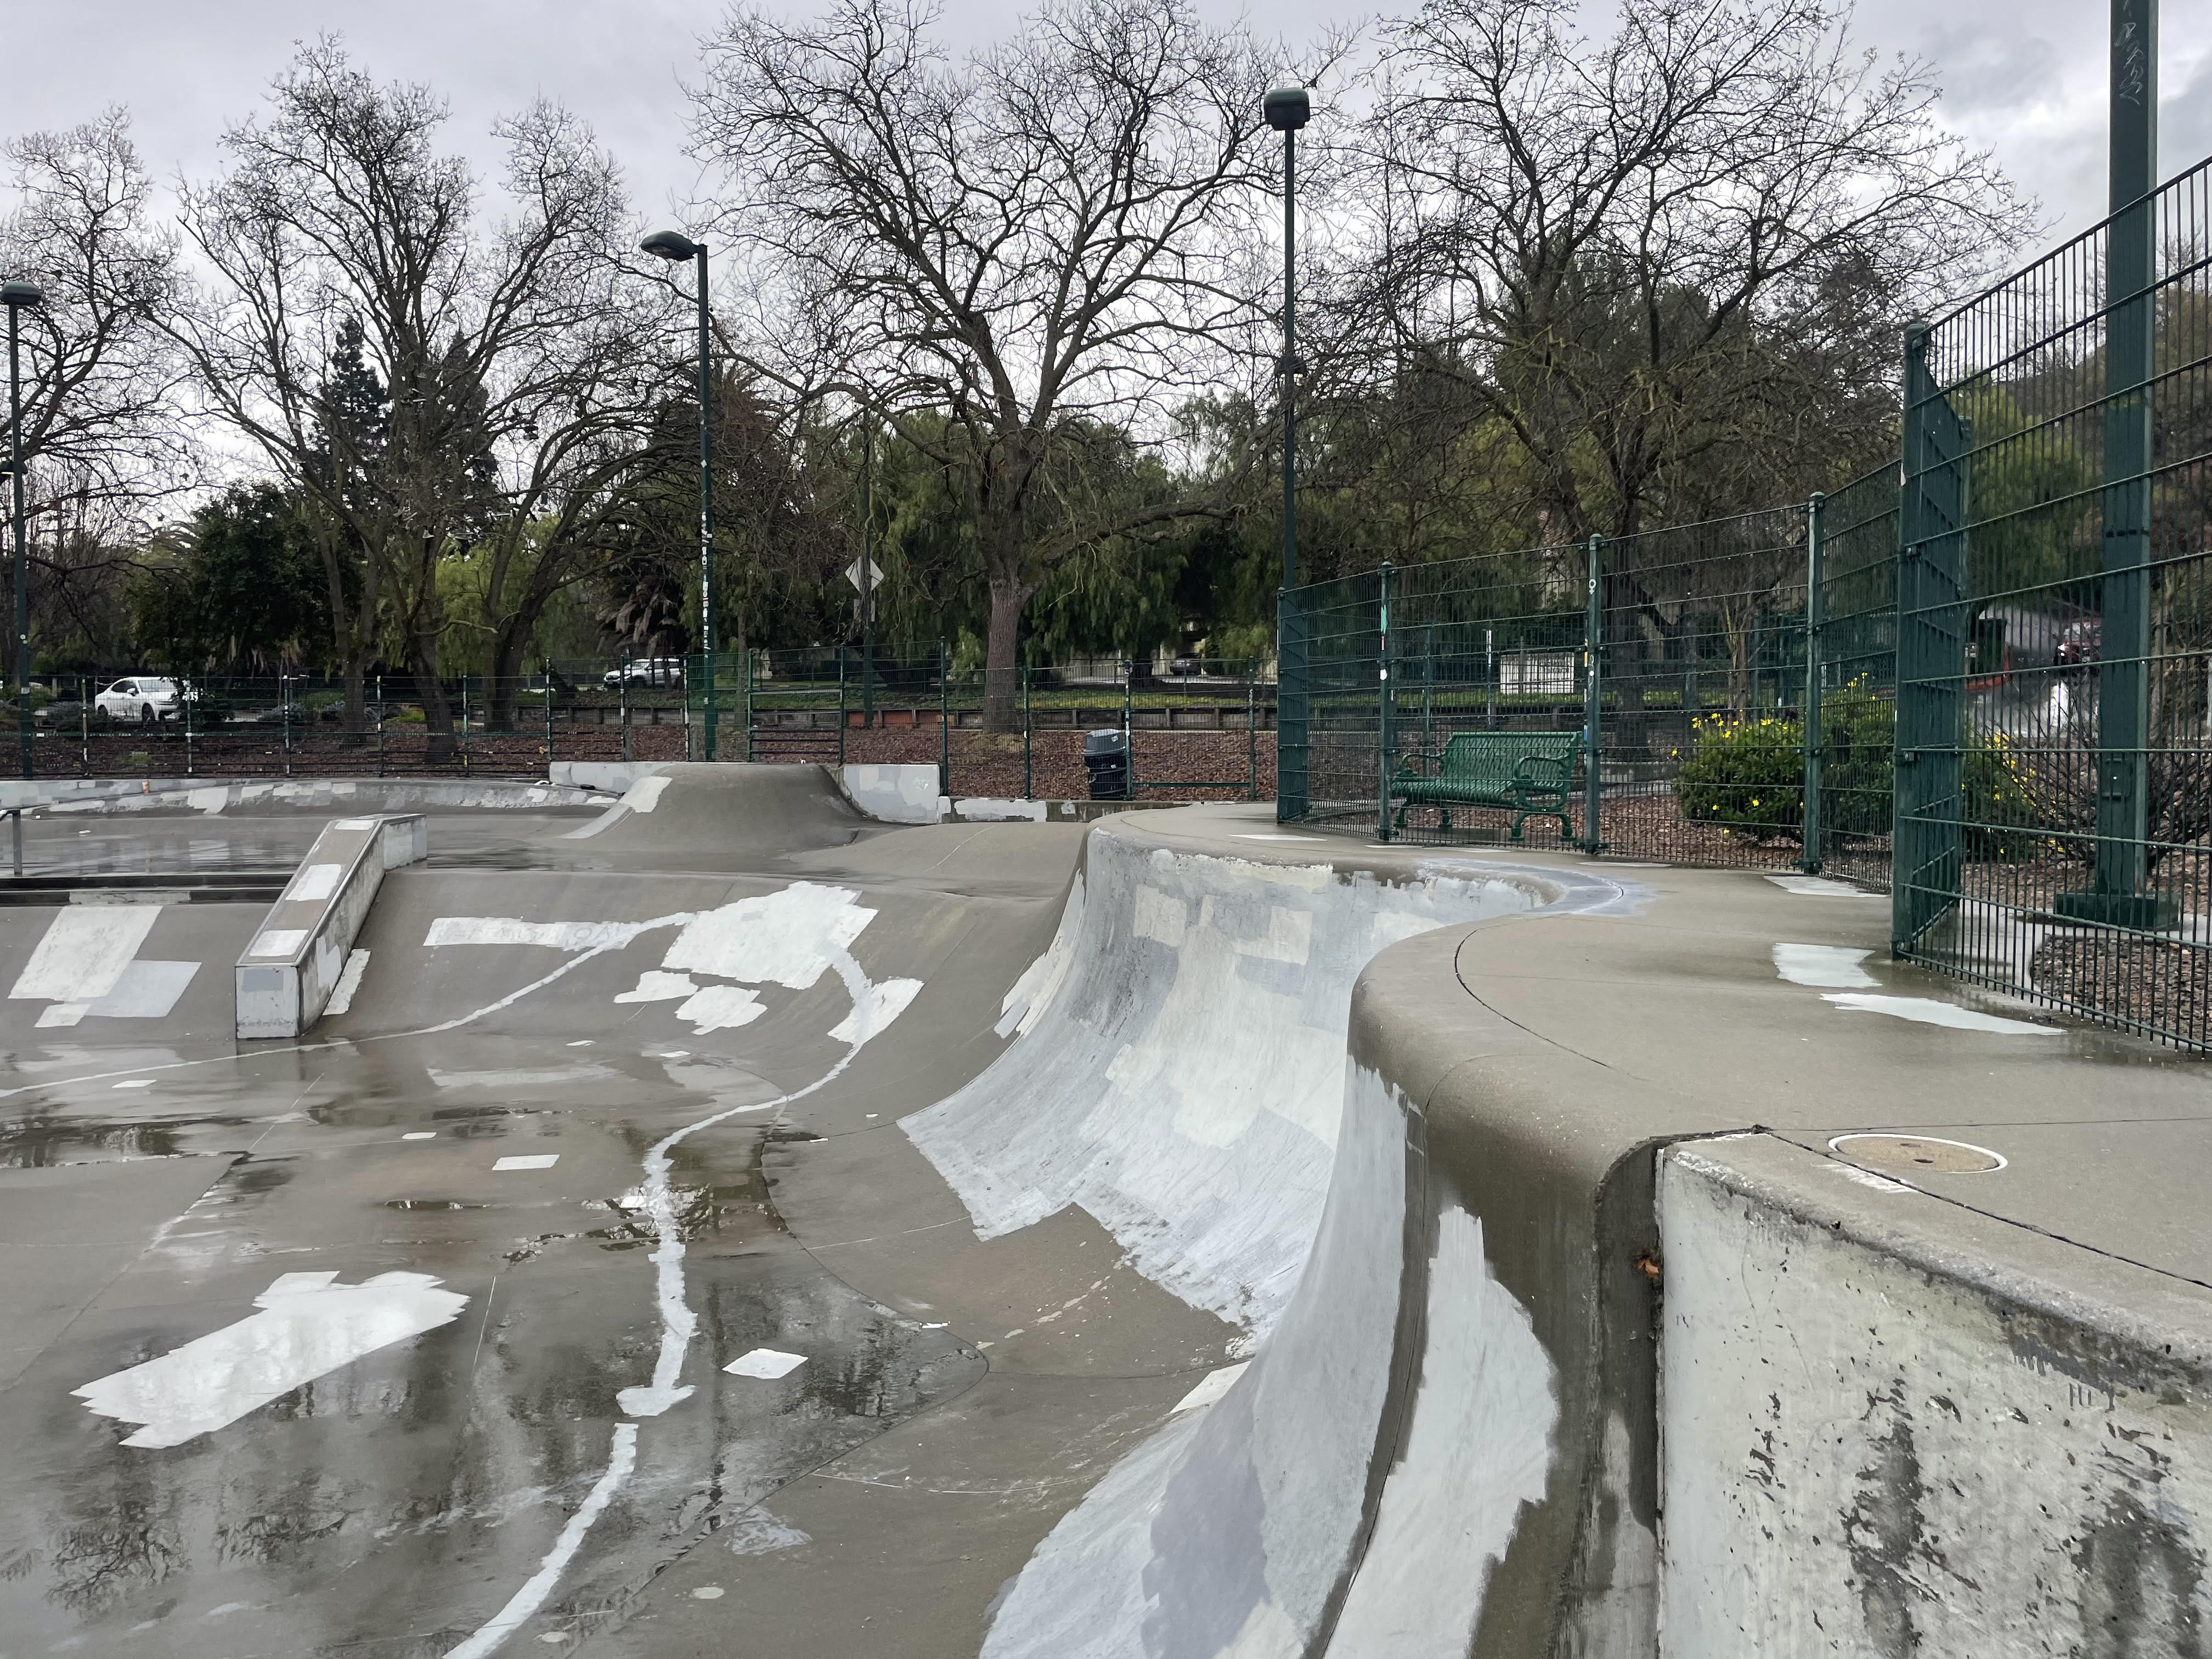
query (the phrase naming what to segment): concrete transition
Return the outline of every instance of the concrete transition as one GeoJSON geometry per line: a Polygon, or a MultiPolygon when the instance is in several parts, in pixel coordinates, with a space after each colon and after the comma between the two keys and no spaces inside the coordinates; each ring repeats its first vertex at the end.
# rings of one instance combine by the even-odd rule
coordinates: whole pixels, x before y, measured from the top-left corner
{"type": "MultiPolygon", "coordinates": [[[[315,1038],[240,1050],[200,963],[270,931],[247,906],[117,904],[0,910],[0,1647],[204,1655],[380,1650],[476,1658],[539,1642],[610,1659],[782,1649],[930,1659],[1392,1659],[2199,1654],[2212,1645],[2212,1581],[2205,1571],[2212,1261],[2195,1190],[2212,1103],[2194,1066],[1887,964],[1885,904],[1834,882],[1360,845],[1279,830],[1264,805],[1122,813],[1087,828],[1018,803],[948,804],[915,780],[787,766],[659,764],[558,780],[496,835],[485,801],[434,805],[430,858],[385,876],[315,1038]]],[[[226,798],[191,834],[298,849],[258,822],[306,802],[226,798]]],[[[291,900],[335,906],[350,866],[327,848],[304,860],[291,900]]]]}

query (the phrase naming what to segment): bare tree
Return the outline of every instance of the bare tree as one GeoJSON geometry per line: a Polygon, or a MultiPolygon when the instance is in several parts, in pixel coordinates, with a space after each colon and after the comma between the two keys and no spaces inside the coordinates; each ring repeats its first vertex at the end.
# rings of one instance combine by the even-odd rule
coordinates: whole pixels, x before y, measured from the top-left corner
{"type": "Polygon", "coordinates": [[[1657,510],[1678,520],[1725,511],[1845,478],[1893,441],[1897,330],[1915,310],[1978,279],[2031,228],[2031,214],[1994,167],[1935,124],[1936,87],[1917,62],[1881,68],[1848,41],[1843,15],[1812,0],[1650,0],[1622,9],[1617,33],[1596,43],[1578,34],[1568,0],[1433,0],[1390,34],[1352,166],[1373,247],[1357,307],[1376,362],[1419,362],[1463,381],[1482,416],[1502,423],[1526,459],[1540,541],[1635,533],[1657,510]]]}
{"type": "MultiPolygon", "coordinates": [[[[23,448],[32,521],[52,523],[58,532],[33,560],[34,613],[48,623],[85,617],[91,571],[106,568],[120,532],[157,500],[190,484],[195,459],[176,394],[181,364],[159,325],[178,300],[175,240],[154,222],[149,179],[130,138],[127,117],[118,108],[83,127],[21,137],[5,145],[14,205],[0,221],[0,275],[37,281],[45,290],[44,305],[21,313],[25,372],[23,448]],[[84,558],[82,526],[100,524],[100,558],[84,558]],[[65,547],[58,529],[73,526],[65,547]]],[[[12,670],[13,629],[8,629],[8,667],[12,670]]]]}
{"type": "Polygon", "coordinates": [[[1259,113],[1266,64],[1246,38],[1204,27],[1186,0],[1052,0],[1010,41],[957,62],[930,40],[937,14],[891,0],[839,0],[823,21],[792,25],[758,9],[739,9],[708,47],[708,80],[696,95],[695,154],[720,168],[736,189],[725,222],[762,260],[752,289],[766,312],[752,330],[760,371],[805,396],[840,388],[966,479],[989,592],[986,724],[1004,730],[1015,717],[1016,660],[1023,610],[1053,563],[1109,538],[1209,507],[1202,500],[1114,503],[1104,517],[1088,520],[1041,489],[1057,451],[1103,424],[1164,437],[1171,406],[1201,388],[1257,316],[1266,269],[1255,226],[1273,184],[1259,113]]]}
{"type": "Polygon", "coordinates": [[[185,193],[185,228],[216,279],[209,298],[179,330],[210,407],[309,503],[325,554],[336,638],[353,724],[362,720],[362,675],[380,637],[395,638],[416,679],[434,757],[452,748],[452,715],[439,676],[439,645],[452,624],[437,577],[442,562],[482,545],[499,569],[489,583],[497,654],[512,662],[561,579],[562,560],[586,542],[574,532],[641,447],[665,290],[626,268],[627,212],[616,169],[573,116],[543,102],[498,127],[507,147],[506,218],[488,224],[468,164],[436,149],[446,107],[422,85],[377,85],[327,39],[305,49],[272,86],[269,116],[230,129],[227,177],[185,193]],[[551,530],[526,542],[520,527],[550,515],[551,530]]]}

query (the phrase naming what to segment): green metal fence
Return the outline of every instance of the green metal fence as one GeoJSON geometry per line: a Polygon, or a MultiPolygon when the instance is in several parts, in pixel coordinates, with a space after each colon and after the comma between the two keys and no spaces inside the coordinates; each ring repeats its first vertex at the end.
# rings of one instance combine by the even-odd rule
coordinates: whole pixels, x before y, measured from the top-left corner
{"type": "Polygon", "coordinates": [[[1650,859],[1819,872],[1890,887],[1896,955],[2191,1048],[2212,1046],[2212,162],[2208,161],[1949,315],[1907,331],[1901,460],[1802,504],[1625,537],[1367,573],[1285,592],[1281,712],[1283,820],[1337,823],[1388,842],[1509,842],[1528,801],[1504,781],[1531,732],[1578,758],[1565,793],[1571,826],[1530,816],[1519,841],[1650,859]]]}

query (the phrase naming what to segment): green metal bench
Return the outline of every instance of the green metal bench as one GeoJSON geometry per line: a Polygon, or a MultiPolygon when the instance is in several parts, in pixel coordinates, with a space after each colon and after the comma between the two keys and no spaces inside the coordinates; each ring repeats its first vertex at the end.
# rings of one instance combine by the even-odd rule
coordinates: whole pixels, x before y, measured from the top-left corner
{"type": "Polygon", "coordinates": [[[1389,785],[1388,800],[1399,803],[1395,828],[1404,831],[1407,810],[1422,805],[1439,807],[1443,829],[1450,829],[1450,809],[1455,806],[1496,807],[1515,811],[1510,838],[1522,840],[1524,820],[1532,816],[1557,816],[1565,838],[1574,837],[1566,806],[1583,738],[1581,732],[1462,732],[1450,737],[1442,752],[1422,752],[1406,757],[1389,785]]]}

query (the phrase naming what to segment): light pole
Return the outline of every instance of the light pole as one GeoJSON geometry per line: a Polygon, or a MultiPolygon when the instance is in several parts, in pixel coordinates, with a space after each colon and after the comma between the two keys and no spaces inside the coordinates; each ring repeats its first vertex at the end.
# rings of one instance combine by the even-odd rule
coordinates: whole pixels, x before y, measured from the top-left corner
{"type": "Polygon", "coordinates": [[[717,708],[713,573],[713,470],[711,432],[712,360],[707,246],[672,228],[649,234],[639,245],[642,252],[676,263],[696,263],[698,343],[697,349],[700,466],[699,528],[701,620],[706,684],[703,725],[703,758],[711,761],[716,758],[717,708]]]}
{"type": "Polygon", "coordinates": [[[0,283],[0,301],[7,308],[10,391],[9,469],[11,480],[15,647],[14,683],[21,775],[27,779],[33,775],[33,732],[28,703],[28,618],[27,557],[21,440],[22,417],[19,343],[19,312],[41,305],[45,295],[39,284],[21,279],[0,283]]]}
{"type": "Polygon", "coordinates": [[[1303,369],[1296,354],[1295,291],[1296,259],[1295,178],[1296,132],[1308,123],[1311,112],[1308,91],[1300,86],[1271,88],[1263,96],[1262,112],[1269,126],[1284,135],[1283,195],[1285,251],[1282,355],[1278,364],[1283,424],[1282,490],[1282,589],[1279,605],[1277,731],[1279,821],[1304,817],[1307,808],[1308,740],[1305,623],[1292,595],[1297,581],[1296,504],[1296,377],[1303,369]]]}

